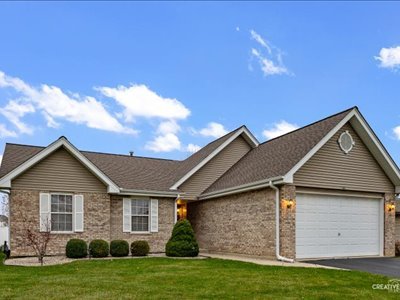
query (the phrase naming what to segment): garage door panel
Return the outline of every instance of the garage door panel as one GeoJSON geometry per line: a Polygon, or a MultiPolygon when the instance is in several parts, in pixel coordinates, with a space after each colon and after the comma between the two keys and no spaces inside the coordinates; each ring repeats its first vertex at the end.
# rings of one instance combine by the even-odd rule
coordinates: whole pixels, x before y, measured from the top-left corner
{"type": "Polygon", "coordinates": [[[380,201],[376,199],[369,199],[339,196],[315,195],[297,194],[296,215],[296,248],[297,258],[309,258],[332,257],[349,256],[380,255],[380,216],[381,212],[380,201]]]}

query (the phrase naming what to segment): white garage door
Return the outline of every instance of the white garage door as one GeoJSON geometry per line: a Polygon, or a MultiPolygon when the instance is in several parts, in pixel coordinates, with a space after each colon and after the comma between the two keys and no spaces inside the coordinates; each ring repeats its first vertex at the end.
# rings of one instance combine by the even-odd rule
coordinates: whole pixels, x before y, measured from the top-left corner
{"type": "Polygon", "coordinates": [[[380,255],[381,251],[380,241],[381,233],[381,225],[382,221],[381,216],[382,211],[381,206],[381,201],[377,199],[360,198],[344,196],[314,195],[312,194],[298,194],[296,197],[296,258],[303,258],[345,257],[354,256],[363,256],[380,255]]]}

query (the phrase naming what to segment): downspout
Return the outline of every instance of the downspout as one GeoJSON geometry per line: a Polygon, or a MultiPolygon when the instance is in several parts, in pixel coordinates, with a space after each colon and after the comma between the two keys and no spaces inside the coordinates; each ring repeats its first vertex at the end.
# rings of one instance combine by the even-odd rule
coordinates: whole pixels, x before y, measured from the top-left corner
{"type": "Polygon", "coordinates": [[[269,181],[269,187],[270,187],[275,190],[275,198],[276,218],[276,256],[277,260],[287,262],[294,263],[294,259],[287,258],[280,255],[280,221],[279,210],[280,206],[279,195],[279,189],[274,185],[273,185],[272,181],[269,181]]]}

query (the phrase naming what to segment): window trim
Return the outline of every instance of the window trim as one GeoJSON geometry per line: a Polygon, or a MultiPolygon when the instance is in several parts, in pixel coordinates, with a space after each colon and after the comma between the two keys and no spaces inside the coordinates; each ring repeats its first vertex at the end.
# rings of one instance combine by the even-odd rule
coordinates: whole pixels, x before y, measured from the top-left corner
{"type": "Polygon", "coordinates": [[[149,198],[144,198],[137,197],[133,198],[130,198],[130,204],[131,208],[130,217],[131,221],[130,232],[132,234],[151,234],[151,199],[149,198]],[[148,230],[146,231],[132,231],[132,217],[135,216],[147,216],[148,218],[148,230]],[[143,200],[147,202],[148,204],[148,215],[133,215],[132,212],[132,202],[135,200],[143,200]]]}
{"type": "Polygon", "coordinates": [[[51,193],[49,193],[50,197],[50,213],[49,211],[50,219],[50,233],[53,234],[71,234],[75,233],[74,228],[74,223],[75,215],[74,217],[75,211],[75,203],[74,198],[75,194],[71,193],[55,192],[51,193]],[[51,222],[53,211],[52,213],[51,202],[51,196],[54,195],[58,195],[71,196],[72,198],[72,213],[71,211],[72,219],[72,223],[71,221],[72,226],[72,230],[70,231],[55,231],[51,230],[51,222]]]}

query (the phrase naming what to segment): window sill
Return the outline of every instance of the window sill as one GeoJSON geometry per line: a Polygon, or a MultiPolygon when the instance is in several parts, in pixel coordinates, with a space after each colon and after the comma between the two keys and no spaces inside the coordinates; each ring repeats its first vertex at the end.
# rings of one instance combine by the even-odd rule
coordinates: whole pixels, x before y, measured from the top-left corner
{"type": "Polygon", "coordinates": [[[131,231],[130,234],[139,235],[150,235],[153,233],[149,231],[144,232],[143,230],[143,232],[137,231],[131,231]]]}
{"type": "Polygon", "coordinates": [[[68,231],[51,231],[50,234],[74,234],[78,232],[68,231]]]}

